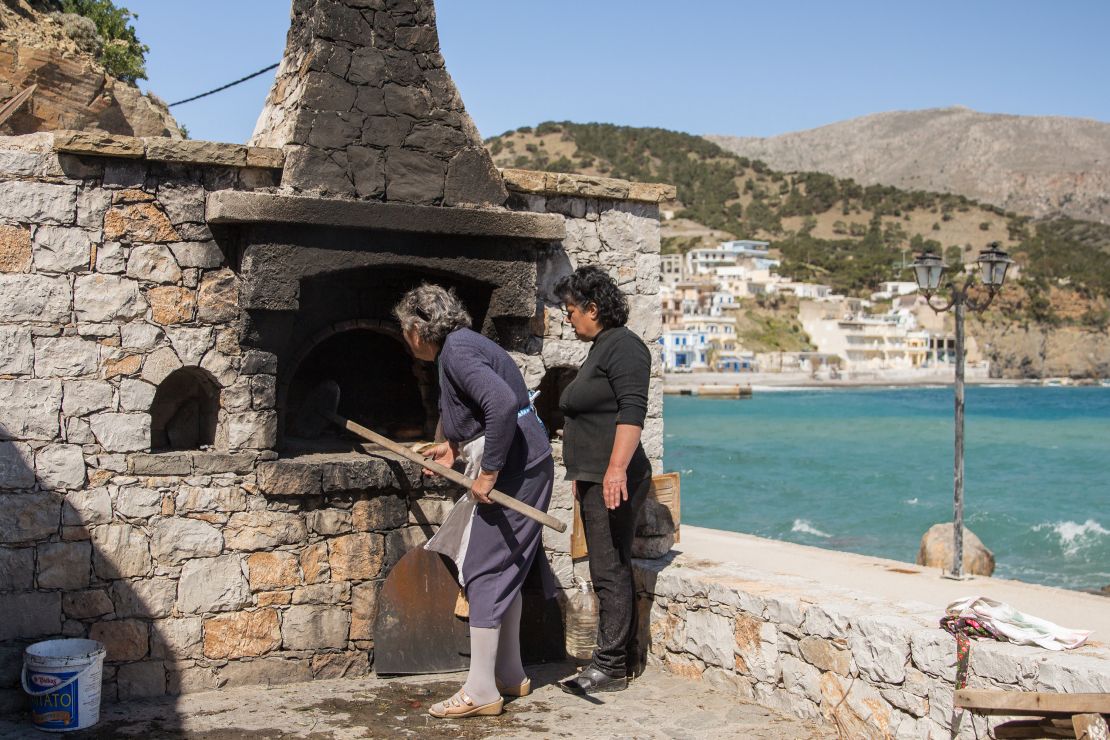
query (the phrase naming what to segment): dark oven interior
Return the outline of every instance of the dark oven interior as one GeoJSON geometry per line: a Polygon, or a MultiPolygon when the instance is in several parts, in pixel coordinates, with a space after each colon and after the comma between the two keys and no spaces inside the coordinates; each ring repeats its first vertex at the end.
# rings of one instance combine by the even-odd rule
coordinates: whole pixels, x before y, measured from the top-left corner
{"type": "Polygon", "coordinates": [[[391,311],[406,291],[427,281],[455,289],[471,314],[475,328],[483,326],[494,286],[451,274],[400,267],[375,267],[314,276],[301,281],[299,309],[287,322],[288,343],[284,356],[279,355],[278,396],[280,446],[284,455],[308,451],[335,451],[351,447],[352,436],[331,424],[320,433],[320,425],[312,420],[319,395],[312,392],[324,381],[334,381],[340,387],[338,414],[399,441],[432,440],[437,422],[438,381],[434,364],[412,358],[391,311]]]}
{"type": "Polygon", "coordinates": [[[508,349],[528,351],[537,302],[537,243],[527,239],[331,228],[292,227],[260,223],[244,230],[239,261],[245,310],[241,338],[243,349],[258,349],[275,356],[277,367],[278,452],[285,458],[306,453],[352,451],[359,440],[333,424],[320,425],[314,404],[321,394],[312,392],[327,380],[339,385],[338,414],[403,443],[432,439],[437,425],[438,381],[434,364],[413,359],[391,312],[406,291],[427,282],[455,290],[470,314],[473,327],[508,349]]]}

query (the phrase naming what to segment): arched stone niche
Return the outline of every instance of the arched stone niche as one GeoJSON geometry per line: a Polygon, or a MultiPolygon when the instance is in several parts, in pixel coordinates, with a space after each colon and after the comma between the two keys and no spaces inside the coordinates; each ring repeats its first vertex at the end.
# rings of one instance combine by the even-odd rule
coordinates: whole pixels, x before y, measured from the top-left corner
{"type": "Polygon", "coordinates": [[[151,422],[151,451],[197,450],[214,444],[218,422],[220,392],[218,384],[210,373],[200,367],[182,367],[171,373],[159,384],[150,408],[151,422]]]}

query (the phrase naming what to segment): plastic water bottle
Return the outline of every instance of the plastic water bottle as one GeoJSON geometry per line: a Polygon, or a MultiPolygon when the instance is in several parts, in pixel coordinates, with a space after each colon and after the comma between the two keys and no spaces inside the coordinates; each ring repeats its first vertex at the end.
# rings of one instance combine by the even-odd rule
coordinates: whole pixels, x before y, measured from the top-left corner
{"type": "Polygon", "coordinates": [[[587,661],[591,659],[596,646],[598,623],[598,599],[589,581],[580,581],[567,603],[566,616],[565,649],[568,655],[577,660],[587,661]]]}

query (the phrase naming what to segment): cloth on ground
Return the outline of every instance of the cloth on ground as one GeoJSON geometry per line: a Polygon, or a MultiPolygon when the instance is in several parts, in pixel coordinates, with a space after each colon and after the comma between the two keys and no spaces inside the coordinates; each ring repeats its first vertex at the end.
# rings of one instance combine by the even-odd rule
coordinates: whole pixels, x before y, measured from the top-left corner
{"type": "Polygon", "coordinates": [[[992,631],[972,617],[958,617],[949,615],[944,617],[940,621],[940,626],[955,637],[957,646],[956,655],[956,672],[955,689],[967,688],[968,680],[971,642],[971,638],[991,638],[999,640],[1006,639],[992,631]]]}

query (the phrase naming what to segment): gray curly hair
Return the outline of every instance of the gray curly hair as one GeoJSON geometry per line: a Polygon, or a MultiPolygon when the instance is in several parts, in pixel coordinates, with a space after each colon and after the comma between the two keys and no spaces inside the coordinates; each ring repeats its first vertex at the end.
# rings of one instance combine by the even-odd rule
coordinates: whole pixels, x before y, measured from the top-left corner
{"type": "Polygon", "coordinates": [[[449,333],[458,328],[471,326],[471,317],[453,289],[446,289],[438,285],[425,283],[407,292],[393,310],[393,314],[400,323],[403,331],[408,331],[415,328],[419,336],[426,342],[442,344],[449,333]]]}

